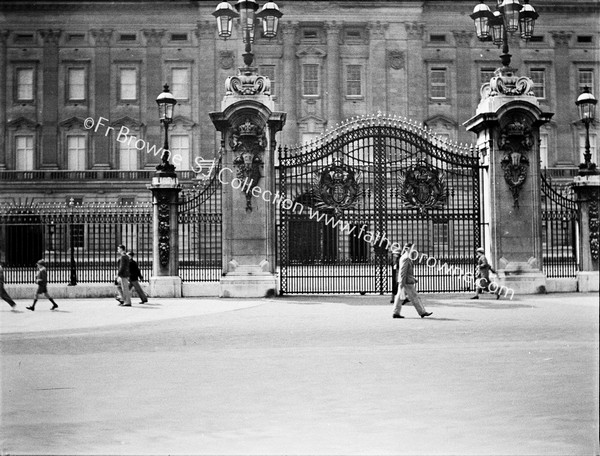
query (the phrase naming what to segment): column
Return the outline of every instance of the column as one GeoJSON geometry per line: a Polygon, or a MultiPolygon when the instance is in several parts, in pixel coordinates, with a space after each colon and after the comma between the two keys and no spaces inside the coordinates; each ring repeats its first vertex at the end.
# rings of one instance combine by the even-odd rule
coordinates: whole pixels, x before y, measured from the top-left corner
{"type": "MultiPolygon", "coordinates": [[[[460,126],[470,116],[471,110],[472,90],[471,75],[472,63],[470,49],[473,33],[466,31],[453,31],[456,47],[456,76],[457,98],[457,109],[456,118],[460,126]]],[[[457,140],[460,143],[468,143],[472,141],[472,135],[463,128],[459,128],[457,140]]]]}
{"type": "Polygon", "coordinates": [[[6,149],[8,142],[6,135],[6,122],[7,118],[6,113],[8,99],[7,98],[7,73],[8,69],[7,62],[7,54],[6,45],[9,34],[8,30],[0,30],[0,170],[6,169],[6,157],[7,159],[6,149]]]}
{"type": "Polygon", "coordinates": [[[42,125],[41,144],[39,148],[41,156],[40,164],[41,169],[58,169],[59,165],[58,160],[58,109],[59,105],[58,90],[58,86],[59,82],[58,77],[59,66],[58,43],[61,32],[60,30],[40,30],[39,32],[43,39],[44,44],[43,51],[43,85],[42,108],[42,125]]]}
{"type": "Polygon", "coordinates": [[[340,121],[340,92],[342,89],[344,77],[340,69],[340,62],[339,37],[341,26],[335,22],[328,22],[325,26],[327,33],[327,125],[330,129],[335,127],[340,121]]]}
{"type": "Polygon", "coordinates": [[[282,106],[284,106],[287,112],[287,124],[285,129],[281,134],[281,141],[282,145],[288,145],[297,144],[301,141],[298,135],[297,92],[297,83],[296,76],[298,71],[296,57],[296,35],[298,28],[298,24],[289,21],[282,24],[283,42],[283,80],[279,85],[281,89],[283,100],[282,106]]]}
{"type": "Polygon", "coordinates": [[[387,97],[388,90],[387,83],[386,49],[385,32],[387,25],[379,22],[369,23],[369,77],[366,81],[370,81],[369,85],[370,95],[368,98],[371,104],[368,108],[368,112],[373,113],[380,111],[384,114],[388,112],[387,97]]]}
{"type": "MultiPolygon", "coordinates": [[[[567,90],[556,90],[556,106],[563,108],[557,110],[555,119],[557,144],[555,149],[560,154],[557,158],[557,165],[573,165],[577,166],[579,163],[579,154],[575,154],[567,152],[573,150],[572,135],[571,125],[573,121],[578,120],[573,117],[577,113],[577,109],[565,109],[564,107],[573,107],[572,91],[567,90]]],[[[556,87],[563,88],[571,87],[570,79],[571,67],[571,62],[569,58],[569,51],[568,47],[571,34],[566,32],[556,32],[551,34],[555,44],[554,50],[555,54],[553,61],[554,65],[556,87]]]]}
{"type": "MultiPolygon", "coordinates": [[[[152,29],[143,31],[146,41],[146,111],[140,121],[147,125],[146,136],[146,141],[150,146],[155,145],[157,150],[163,145],[163,137],[161,133],[162,128],[158,118],[157,110],[157,106],[155,102],[156,98],[162,91],[164,85],[167,81],[163,80],[163,65],[161,53],[161,42],[165,32],[164,30],[158,30],[152,29]]],[[[153,167],[160,162],[161,154],[144,153],[146,164],[153,167]]],[[[171,77],[167,74],[167,80],[171,77]]]]}
{"type": "Polygon", "coordinates": [[[200,135],[200,144],[199,155],[209,160],[213,153],[217,153],[219,149],[218,145],[215,141],[215,132],[213,127],[209,121],[209,113],[213,111],[217,108],[217,93],[222,94],[225,88],[217,84],[216,69],[217,61],[215,45],[217,40],[216,35],[216,26],[214,22],[210,21],[199,21],[195,32],[198,39],[198,104],[198,120],[200,135]]]}
{"type": "Polygon", "coordinates": [[[423,39],[425,28],[423,23],[410,23],[405,23],[405,27],[407,35],[407,79],[409,82],[406,87],[408,103],[406,109],[407,117],[422,122],[427,104],[427,84],[426,69],[423,59],[423,39]]]}
{"type": "MultiPolygon", "coordinates": [[[[94,105],[94,119],[97,121],[102,117],[110,120],[111,108],[111,97],[116,96],[111,90],[111,78],[110,41],[114,30],[108,30],[102,29],[91,31],[92,36],[95,40],[94,77],[94,83],[93,92],[91,95],[94,105]]],[[[93,142],[93,169],[111,169],[110,156],[110,135],[105,135],[105,131],[100,130],[92,136],[93,142]]]]}

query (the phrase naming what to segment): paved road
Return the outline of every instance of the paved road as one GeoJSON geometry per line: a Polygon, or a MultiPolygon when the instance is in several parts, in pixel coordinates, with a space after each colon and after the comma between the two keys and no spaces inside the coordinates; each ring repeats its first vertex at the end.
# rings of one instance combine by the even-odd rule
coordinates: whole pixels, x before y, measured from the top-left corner
{"type": "MultiPolygon", "coordinates": [[[[525,296],[512,301],[470,300],[463,296],[426,295],[427,306],[433,317],[420,320],[412,307],[404,308],[404,320],[392,319],[390,305],[386,297],[291,297],[267,300],[164,299],[151,301],[151,305],[120,308],[111,300],[60,301],[60,312],[50,312],[41,300],[35,311],[10,312],[8,305],[0,308],[2,397],[1,454],[275,454],[442,455],[598,455],[598,364],[598,298],[595,294],[525,296]]],[[[29,303],[19,301],[20,310],[29,303]]]]}

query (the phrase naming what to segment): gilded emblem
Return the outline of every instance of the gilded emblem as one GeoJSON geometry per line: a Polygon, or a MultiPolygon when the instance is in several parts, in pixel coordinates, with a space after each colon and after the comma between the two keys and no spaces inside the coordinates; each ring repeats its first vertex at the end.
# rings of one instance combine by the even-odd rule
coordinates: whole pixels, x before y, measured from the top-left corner
{"type": "Polygon", "coordinates": [[[342,160],[336,159],[333,164],[326,168],[317,175],[315,184],[313,190],[315,204],[315,208],[320,210],[324,209],[333,210],[335,216],[340,216],[345,210],[357,208],[358,198],[362,195],[359,184],[361,175],[356,176],[355,171],[348,166],[344,165],[342,160]]]}
{"type": "Polygon", "coordinates": [[[400,197],[405,207],[417,208],[422,214],[427,212],[427,210],[439,208],[444,206],[448,200],[449,192],[442,173],[424,162],[420,162],[409,168],[401,177],[401,190],[400,197]]]}

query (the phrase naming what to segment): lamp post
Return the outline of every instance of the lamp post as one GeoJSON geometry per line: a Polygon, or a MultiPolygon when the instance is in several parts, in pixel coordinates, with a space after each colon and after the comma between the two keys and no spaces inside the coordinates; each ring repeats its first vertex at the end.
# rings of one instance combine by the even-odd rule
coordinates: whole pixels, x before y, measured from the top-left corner
{"type": "Polygon", "coordinates": [[[174,107],[177,103],[177,101],[169,91],[169,87],[166,83],[163,88],[163,92],[157,97],[156,101],[158,106],[160,122],[164,125],[165,133],[163,149],[163,153],[161,157],[161,164],[156,166],[157,172],[163,176],[168,177],[176,177],[175,172],[175,166],[168,161],[170,155],[168,139],[168,129],[173,120],[174,107]]]}
{"type": "Polygon", "coordinates": [[[580,121],[584,123],[586,131],[586,136],[584,158],[584,163],[580,164],[580,175],[597,174],[596,164],[591,162],[591,157],[589,135],[589,126],[594,122],[596,105],[598,101],[591,92],[589,87],[585,87],[584,90],[578,98],[576,104],[579,110],[580,121]]]}
{"type": "Polygon", "coordinates": [[[473,12],[470,16],[475,22],[477,36],[480,41],[491,41],[495,44],[502,47],[501,61],[504,68],[510,68],[511,54],[509,53],[508,38],[508,33],[512,34],[520,29],[520,35],[523,40],[528,41],[533,35],[535,21],[539,16],[533,7],[529,4],[529,0],[523,0],[523,5],[519,4],[519,0],[497,0],[496,10],[494,14],[482,0],[475,8],[473,12]]]}
{"type": "Polygon", "coordinates": [[[263,34],[266,38],[274,38],[277,34],[279,19],[282,15],[277,5],[271,1],[267,2],[257,14],[259,6],[256,0],[239,0],[235,5],[235,9],[226,1],[220,2],[212,14],[217,20],[217,25],[219,37],[226,39],[231,36],[233,19],[239,17],[242,25],[242,36],[245,47],[245,52],[243,55],[244,62],[248,68],[252,65],[254,59],[254,55],[252,51],[252,44],[254,43],[256,24],[256,18],[262,22],[263,34]]]}
{"type": "Polygon", "coordinates": [[[68,203],[69,207],[69,226],[70,248],[70,280],[68,286],[77,286],[77,278],[75,258],[74,251],[75,247],[74,242],[74,205],[75,203],[73,198],[71,198],[68,203]]]}

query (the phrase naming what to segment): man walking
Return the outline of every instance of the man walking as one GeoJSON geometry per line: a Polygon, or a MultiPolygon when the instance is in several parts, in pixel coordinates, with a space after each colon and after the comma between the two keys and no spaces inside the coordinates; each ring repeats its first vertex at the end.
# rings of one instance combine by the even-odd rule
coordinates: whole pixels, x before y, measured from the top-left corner
{"type": "Polygon", "coordinates": [[[133,287],[136,291],[138,296],[141,300],[140,305],[148,302],[147,296],[144,292],[139,282],[139,280],[143,278],[140,271],[139,267],[137,263],[133,258],[134,252],[130,251],[126,253],[129,258],[129,268],[130,272],[129,281],[130,282],[129,287],[130,291],[133,287]]]}
{"type": "Polygon", "coordinates": [[[414,268],[413,261],[410,256],[413,244],[411,243],[406,243],[399,261],[399,276],[398,280],[399,290],[395,298],[393,318],[404,318],[401,314],[402,305],[408,302],[412,302],[419,315],[423,318],[432,315],[432,312],[427,312],[418,295],[415,286],[417,280],[414,276],[414,268]]]}
{"type": "Polygon", "coordinates": [[[396,244],[392,250],[392,257],[391,262],[392,272],[391,276],[392,280],[392,294],[390,303],[394,303],[395,296],[398,292],[398,279],[399,263],[401,252],[400,246],[396,244]]]}
{"type": "MultiPolygon", "coordinates": [[[[494,273],[496,272],[493,269],[486,258],[484,249],[480,247],[476,249],[477,257],[477,271],[475,283],[476,287],[476,294],[470,299],[479,299],[479,295],[484,291],[492,293],[489,289],[490,283],[490,271],[494,273]]],[[[500,298],[500,294],[498,290],[494,292],[497,300],[500,298]]]]}
{"type": "Polygon", "coordinates": [[[36,282],[38,287],[36,291],[32,305],[25,308],[34,312],[35,306],[38,300],[40,295],[43,294],[52,304],[51,310],[55,310],[58,309],[58,306],[54,300],[49,296],[47,289],[47,282],[48,282],[46,265],[45,260],[41,259],[35,264],[38,268],[38,272],[36,276],[36,282]]]}
{"type": "Polygon", "coordinates": [[[118,245],[118,253],[120,256],[118,264],[118,272],[117,277],[115,280],[117,287],[119,306],[131,306],[131,296],[129,288],[130,266],[129,258],[127,255],[125,245],[118,245]]]}
{"type": "Polygon", "coordinates": [[[4,286],[4,274],[2,265],[0,263],[0,298],[1,298],[5,301],[11,306],[12,310],[16,310],[16,304],[8,294],[5,289],[4,286]]]}

